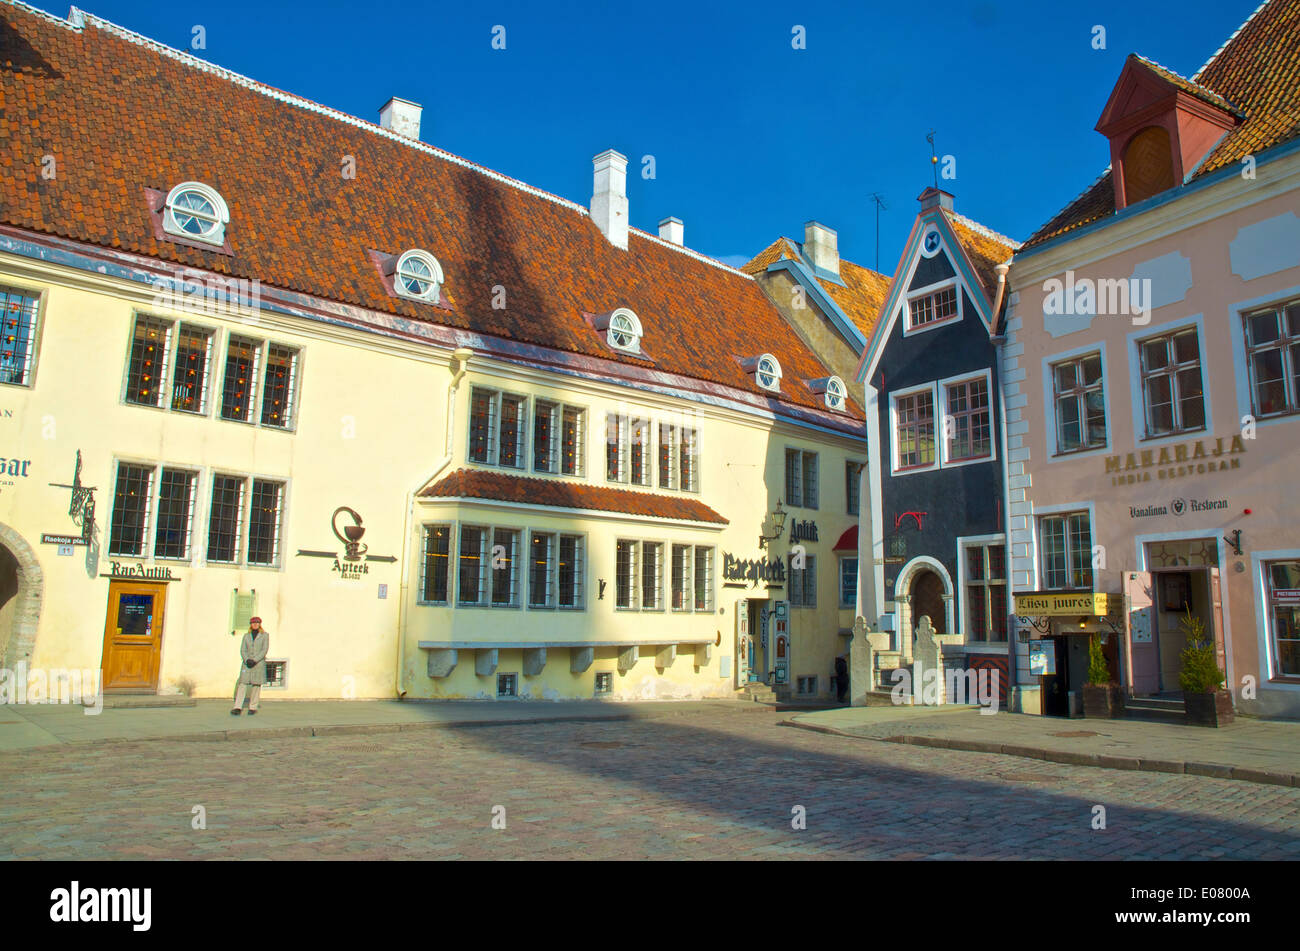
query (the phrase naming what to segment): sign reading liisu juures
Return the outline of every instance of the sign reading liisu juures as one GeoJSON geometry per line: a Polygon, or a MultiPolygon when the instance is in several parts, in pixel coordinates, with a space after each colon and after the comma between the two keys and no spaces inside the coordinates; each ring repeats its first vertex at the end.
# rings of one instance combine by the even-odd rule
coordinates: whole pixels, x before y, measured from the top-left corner
{"type": "Polygon", "coordinates": [[[1240,469],[1240,459],[1235,457],[1247,452],[1241,435],[1234,435],[1225,447],[1225,437],[1166,446],[1110,456],[1105,460],[1105,474],[1112,474],[1112,485],[1124,485],[1150,481],[1152,469],[1156,472],[1156,477],[1162,480],[1236,469],[1240,469]],[[1207,442],[1211,443],[1207,451],[1207,442]]]}
{"type": "Polygon", "coordinates": [[[1084,592],[1067,594],[1059,593],[1030,593],[1015,595],[1015,612],[1017,616],[1050,616],[1087,615],[1097,617],[1108,614],[1108,596],[1103,593],[1084,592]]]}

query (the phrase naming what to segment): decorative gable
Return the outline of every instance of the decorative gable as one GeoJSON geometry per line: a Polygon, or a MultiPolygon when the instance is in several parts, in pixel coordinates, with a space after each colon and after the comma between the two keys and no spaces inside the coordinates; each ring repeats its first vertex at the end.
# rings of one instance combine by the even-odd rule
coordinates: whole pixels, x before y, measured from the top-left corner
{"type": "Polygon", "coordinates": [[[1130,54],[1095,128],[1110,141],[1112,177],[1117,210],[1161,193],[1185,182],[1224,135],[1238,123],[1241,115],[1220,95],[1134,54],[1130,54]]]}

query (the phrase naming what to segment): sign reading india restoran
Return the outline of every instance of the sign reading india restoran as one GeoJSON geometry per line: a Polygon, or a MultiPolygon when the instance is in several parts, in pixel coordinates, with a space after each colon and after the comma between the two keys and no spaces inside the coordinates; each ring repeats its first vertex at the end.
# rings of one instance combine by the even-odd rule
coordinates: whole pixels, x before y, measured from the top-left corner
{"type": "Polygon", "coordinates": [[[1071,616],[1088,615],[1098,617],[1108,615],[1108,597],[1105,593],[1032,593],[1015,595],[1015,613],[1019,616],[1071,616]]]}

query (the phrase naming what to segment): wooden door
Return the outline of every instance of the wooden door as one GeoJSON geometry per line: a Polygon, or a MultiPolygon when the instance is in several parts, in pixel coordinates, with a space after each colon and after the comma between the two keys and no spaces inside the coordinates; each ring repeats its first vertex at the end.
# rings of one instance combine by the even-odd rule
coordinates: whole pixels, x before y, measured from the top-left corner
{"type": "Polygon", "coordinates": [[[160,584],[114,581],[110,583],[102,663],[104,690],[152,692],[157,690],[167,586],[160,584]]]}
{"type": "Polygon", "coordinates": [[[1130,571],[1124,574],[1124,594],[1127,605],[1126,651],[1128,655],[1129,686],[1135,696],[1151,695],[1159,691],[1159,668],[1158,647],[1155,640],[1154,577],[1151,573],[1130,571]]]}

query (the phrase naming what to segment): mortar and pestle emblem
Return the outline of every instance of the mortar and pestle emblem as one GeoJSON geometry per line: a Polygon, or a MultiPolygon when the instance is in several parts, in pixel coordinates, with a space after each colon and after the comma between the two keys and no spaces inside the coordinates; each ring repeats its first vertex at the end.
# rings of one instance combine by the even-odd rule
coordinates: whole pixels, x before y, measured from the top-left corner
{"type": "Polygon", "coordinates": [[[337,538],[344,543],[346,551],[345,560],[351,562],[359,561],[369,546],[360,545],[360,540],[365,532],[361,518],[358,513],[346,506],[342,506],[334,511],[331,522],[333,531],[337,538]],[[339,513],[347,513],[354,523],[344,526],[341,533],[338,523],[339,513]]]}

